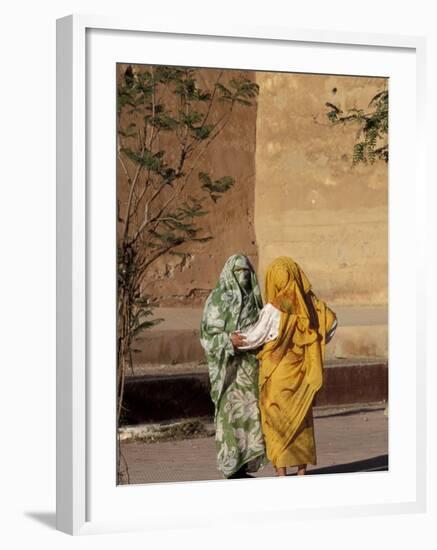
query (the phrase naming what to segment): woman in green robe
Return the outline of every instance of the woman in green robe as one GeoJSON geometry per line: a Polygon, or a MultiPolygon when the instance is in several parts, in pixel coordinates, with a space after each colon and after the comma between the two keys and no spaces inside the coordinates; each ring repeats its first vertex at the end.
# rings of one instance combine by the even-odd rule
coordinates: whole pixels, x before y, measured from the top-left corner
{"type": "Polygon", "coordinates": [[[235,332],[241,330],[257,321],[259,312],[262,308],[262,299],[256,275],[248,259],[243,255],[233,255],[226,261],[217,284],[206,300],[200,330],[201,343],[205,351],[208,364],[211,387],[211,397],[215,407],[215,417],[217,461],[218,468],[226,478],[250,477],[248,473],[257,471],[265,462],[265,449],[261,426],[258,402],[258,363],[255,355],[248,351],[240,351],[236,348],[242,343],[235,332]]]}

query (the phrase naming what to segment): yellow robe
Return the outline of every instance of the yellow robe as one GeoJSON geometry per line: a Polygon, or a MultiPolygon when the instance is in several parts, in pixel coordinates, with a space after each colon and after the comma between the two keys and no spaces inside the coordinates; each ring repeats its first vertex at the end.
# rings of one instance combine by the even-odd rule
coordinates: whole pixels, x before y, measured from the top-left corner
{"type": "Polygon", "coordinates": [[[276,259],[269,267],[266,274],[266,301],[271,303],[281,311],[281,318],[278,337],[265,345],[258,355],[260,362],[260,405],[262,424],[268,458],[275,467],[282,467],[316,463],[316,453],[312,413],[313,398],[323,384],[323,369],[326,335],[335,322],[336,317],[333,311],[311,291],[311,285],[299,265],[289,258],[282,257],[276,259]]]}

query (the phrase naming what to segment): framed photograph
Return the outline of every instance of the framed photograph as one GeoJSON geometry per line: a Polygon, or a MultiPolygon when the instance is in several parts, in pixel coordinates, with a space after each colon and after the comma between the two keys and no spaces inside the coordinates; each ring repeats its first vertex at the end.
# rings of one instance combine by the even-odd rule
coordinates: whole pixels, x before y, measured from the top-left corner
{"type": "Polygon", "coordinates": [[[57,23],[57,526],[69,534],[189,526],[214,526],[227,517],[248,521],[425,511],[426,496],[425,434],[424,281],[423,216],[425,187],[423,149],[424,38],[416,37],[333,33],[277,28],[184,28],[89,16],[68,16],[57,23]]]}

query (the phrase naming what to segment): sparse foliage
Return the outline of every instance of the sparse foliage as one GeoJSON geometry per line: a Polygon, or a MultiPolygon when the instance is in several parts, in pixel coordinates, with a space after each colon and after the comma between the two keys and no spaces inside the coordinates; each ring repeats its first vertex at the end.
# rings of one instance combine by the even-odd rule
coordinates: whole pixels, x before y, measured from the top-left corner
{"type": "Polygon", "coordinates": [[[382,160],[387,163],[389,157],[388,142],[388,90],[383,90],[375,95],[370,102],[366,110],[354,108],[350,109],[345,112],[335,105],[329,102],[325,104],[330,110],[326,114],[329,121],[334,125],[341,124],[353,124],[358,126],[357,139],[353,149],[353,164],[362,163],[368,163],[372,164],[377,160],[382,160]]]}
{"type": "Polygon", "coordinates": [[[117,245],[118,285],[118,342],[117,375],[118,419],[121,411],[126,370],[132,367],[133,339],[144,330],[155,325],[160,319],[153,319],[151,299],[142,289],[149,270],[158,259],[174,254],[187,254],[178,248],[188,243],[206,242],[213,237],[203,231],[200,221],[207,212],[208,200],[212,206],[236,183],[229,174],[216,178],[198,168],[209,146],[221,133],[237,108],[249,108],[258,94],[258,85],[242,75],[223,83],[223,72],[219,73],[212,89],[202,89],[198,84],[198,71],[192,68],[160,66],[128,66],[118,83],[117,96],[117,144],[118,168],[122,171],[127,187],[126,198],[119,196],[117,207],[118,233],[117,245]]]}

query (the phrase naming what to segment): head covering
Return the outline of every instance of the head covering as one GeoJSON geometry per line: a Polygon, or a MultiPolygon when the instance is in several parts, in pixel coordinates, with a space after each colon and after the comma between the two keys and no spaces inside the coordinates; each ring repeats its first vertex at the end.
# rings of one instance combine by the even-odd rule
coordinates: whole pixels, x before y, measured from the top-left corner
{"type": "Polygon", "coordinates": [[[260,414],[258,404],[258,363],[256,357],[248,351],[241,352],[234,350],[229,334],[256,322],[262,306],[261,294],[256,275],[247,257],[239,253],[232,256],[226,261],[215,287],[206,300],[200,328],[200,339],[208,364],[212,400],[215,406],[217,460],[218,468],[228,477],[245,465],[248,471],[256,471],[265,461],[265,448],[261,429],[260,414]],[[248,271],[249,278],[241,277],[241,269],[248,271]],[[244,289],[240,287],[239,278],[244,284],[244,289]]]}
{"type": "Polygon", "coordinates": [[[204,308],[200,330],[200,339],[208,362],[211,386],[211,396],[216,406],[224,390],[227,364],[234,353],[232,345],[229,339],[229,334],[246,327],[257,321],[259,312],[262,308],[262,298],[256,274],[248,258],[241,254],[236,254],[229,257],[225,263],[216,285],[206,300],[204,308]],[[243,292],[238,282],[235,271],[240,268],[250,269],[251,287],[247,292],[243,292]]]}
{"type": "Polygon", "coordinates": [[[282,312],[278,338],[271,344],[269,351],[275,353],[275,358],[280,359],[289,347],[301,347],[319,341],[323,353],[326,339],[326,333],[332,325],[335,319],[335,314],[320,300],[315,296],[308,278],[298,263],[288,257],[279,257],[273,261],[267,269],[265,285],[266,300],[282,312]]]}
{"type": "Polygon", "coordinates": [[[277,257],[270,265],[267,271],[265,285],[266,297],[268,301],[279,300],[291,293],[294,294],[298,288],[300,294],[304,295],[311,289],[311,285],[306,275],[297,263],[288,257],[277,257]]]}
{"type": "Polygon", "coordinates": [[[270,459],[276,465],[301,426],[312,404],[315,394],[322,387],[324,354],[327,333],[335,322],[335,315],[323,301],[317,298],[312,290],[309,280],[299,265],[289,257],[279,257],[271,263],[267,270],[265,288],[266,300],[281,311],[281,317],[278,336],[275,340],[268,342],[257,356],[260,360],[260,405],[263,412],[264,423],[263,427],[270,459]]]}
{"type": "Polygon", "coordinates": [[[262,306],[262,302],[261,293],[256,274],[250,262],[246,256],[241,254],[236,254],[229,257],[225,263],[216,286],[211,293],[206,302],[204,311],[204,315],[208,316],[212,314],[215,316],[219,316],[224,324],[224,330],[229,333],[243,328],[251,324],[257,320],[258,314],[262,306]],[[238,281],[238,276],[236,272],[239,269],[247,269],[250,273],[250,287],[247,292],[243,291],[238,281]]]}

